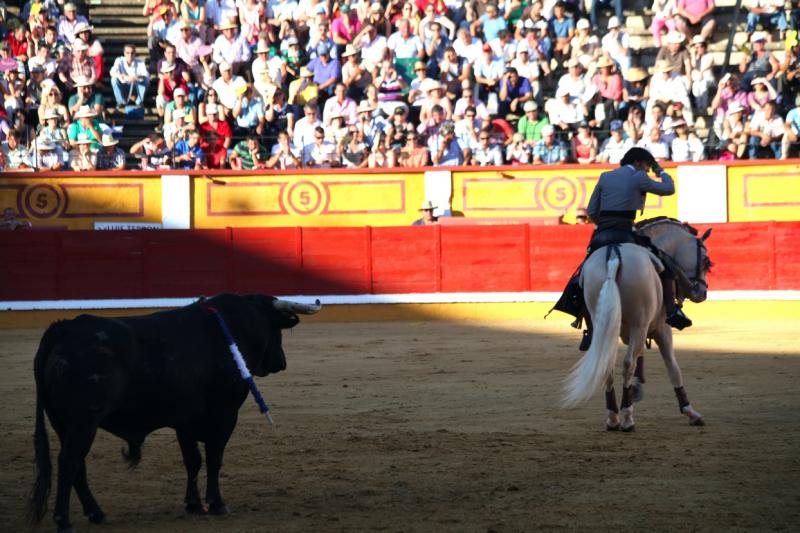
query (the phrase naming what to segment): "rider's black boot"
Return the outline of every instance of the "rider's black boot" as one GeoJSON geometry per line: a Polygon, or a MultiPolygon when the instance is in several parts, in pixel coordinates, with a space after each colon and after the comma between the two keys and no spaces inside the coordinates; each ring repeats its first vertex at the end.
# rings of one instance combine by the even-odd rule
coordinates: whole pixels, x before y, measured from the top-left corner
{"type": "Polygon", "coordinates": [[[583,333],[579,348],[580,351],[587,351],[591,345],[593,329],[591,318],[587,310],[584,308],[583,318],[585,318],[587,329],[583,331],[583,333]]]}
{"type": "Polygon", "coordinates": [[[662,278],[663,298],[666,311],[666,323],[671,326],[679,330],[692,326],[692,322],[683,312],[681,308],[675,301],[674,279],[670,278],[662,278]]]}

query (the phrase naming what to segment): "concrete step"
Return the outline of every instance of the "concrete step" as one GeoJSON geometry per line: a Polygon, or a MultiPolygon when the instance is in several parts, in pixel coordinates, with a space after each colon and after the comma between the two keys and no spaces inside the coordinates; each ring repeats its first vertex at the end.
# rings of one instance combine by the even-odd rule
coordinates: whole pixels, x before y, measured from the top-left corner
{"type": "Polygon", "coordinates": [[[96,27],[119,26],[124,26],[141,28],[143,32],[146,32],[148,24],[147,20],[140,16],[126,15],[98,15],[92,17],[92,25],[96,27]]]}
{"type": "Polygon", "coordinates": [[[136,26],[119,26],[121,27],[94,25],[93,34],[97,36],[109,36],[113,37],[132,36],[137,36],[146,37],[146,29],[136,26]]]}
{"type": "Polygon", "coordinates": [[[89,14],[92,21],[97,18],[112,16],[124,16],[137,17],[144,21],[145,25],[149,22],[147,18],[142,15],[142,8],[134,6],[133,7],[117,6],[101,6],[99,7],[92,7],[89,14]]]}
{"type": "Polygon", "coordinates": [[[94,0],[93,10],[97,6],[115,6],[132,7],[134,6],[138,8],[140,13],[144,6],[144,0],[94,0]]]}

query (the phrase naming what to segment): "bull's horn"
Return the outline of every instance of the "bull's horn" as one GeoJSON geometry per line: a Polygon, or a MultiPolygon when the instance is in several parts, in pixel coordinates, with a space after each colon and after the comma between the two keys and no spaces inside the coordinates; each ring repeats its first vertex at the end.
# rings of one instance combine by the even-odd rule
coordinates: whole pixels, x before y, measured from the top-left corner
{"type": "Polygon", "coordinates": [[[316,299],[315,304],[304,304],[287,300],[275,299],[273,303],[274,308],[281,311],[285,311],[300,314],[316,314],[321,308],[321,304],[319,299],[316,299]]]}

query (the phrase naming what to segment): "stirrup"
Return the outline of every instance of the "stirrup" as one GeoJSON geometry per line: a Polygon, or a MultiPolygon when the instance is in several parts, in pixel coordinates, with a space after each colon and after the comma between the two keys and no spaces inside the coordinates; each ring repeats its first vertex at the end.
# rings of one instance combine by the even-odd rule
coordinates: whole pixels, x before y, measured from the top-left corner
{"type": "Polygon", "coordinates": [[[579,315],[570,325],[574,328],[577,329],[581,329],[583,320],[583,317],[579,315]]]}
{"type": "Polygon", "coordinates": [[[682,311],[680,308],[676,308],[673,314],[666,318],[666,323],[669,325],[679,330],[683,330],[684,328],[691,327],[693,323],[682,311]]]}
{"type": "Polygon", "coordinates": [[[583,331],[583,335],[579,347],[579,351],[587,351],[591,345],[592,339],[592,330],[587,329],[583,331]]]}

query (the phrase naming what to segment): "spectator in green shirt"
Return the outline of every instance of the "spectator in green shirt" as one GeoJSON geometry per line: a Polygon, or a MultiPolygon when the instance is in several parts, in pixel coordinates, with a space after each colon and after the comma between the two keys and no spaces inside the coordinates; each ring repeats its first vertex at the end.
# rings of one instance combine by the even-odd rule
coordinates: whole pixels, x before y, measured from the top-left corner
{"type": "Polygon", "coordinates": [[[231,168],[235,170],[242,170],[263,169],[267,168],[267,162],[269,155],[265,148],[259,143],[257,137],[249,135],[246,139],[236,144],[230,156],[230,160],[231,168]]]}
{"type": "Polygon", "coordinates": [[[549,124],[549,120],[546,116],[539,119],[537,102],[529,101],[524,103],[524,116],[518,121],[517,128],[517,132],[523,134],[527,145],[534,146],[542,137],[541,129],[545,126],[549,124]]]}
{"type": "Polygon", "coordinates": [[[71,146],[76,147],[78,138],[83,135],[90,140],[91,148],[94,152],[101,147],[100,141],[101,137],[100,128],[100,123],[94,110],[87,105],[82,105],[74,115],[75,121],[69,125],[67,134],[71,146]]]}

